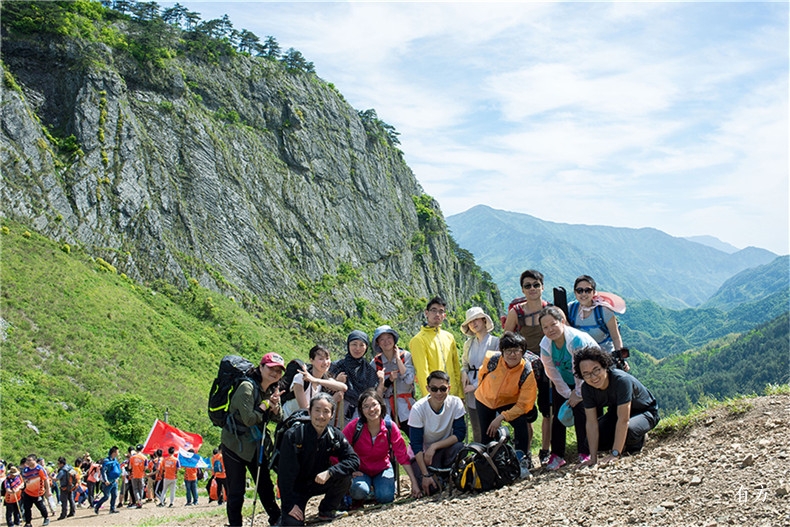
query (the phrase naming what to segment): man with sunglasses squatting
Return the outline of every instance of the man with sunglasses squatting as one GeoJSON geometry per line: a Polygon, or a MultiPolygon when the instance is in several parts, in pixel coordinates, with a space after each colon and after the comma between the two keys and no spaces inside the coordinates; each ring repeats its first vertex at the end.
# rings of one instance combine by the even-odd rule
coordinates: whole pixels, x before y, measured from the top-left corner
{"type": "Polygon", "coordinates": [[[446,469],[451,467],[466,438],[467,431],[464,405],[462,399],[450,393],[451,388],[450,377],[443,371],[438,370],[429,373],[426,386],[427,395],[415,403],[411,410],[409,421],[409,437],[414,456],[412,467],[415,475],[421,486],[424,495],[430,495],[441,491],[441,484],[430,472],[428,468],[446,469]]]}

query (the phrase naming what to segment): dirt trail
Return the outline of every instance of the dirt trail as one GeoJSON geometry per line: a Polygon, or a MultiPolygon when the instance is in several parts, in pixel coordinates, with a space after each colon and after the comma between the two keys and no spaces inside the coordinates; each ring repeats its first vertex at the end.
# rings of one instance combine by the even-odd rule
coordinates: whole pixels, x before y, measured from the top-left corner
{"type": "MultiPolygon", "coordinates": [[[[620,525],[677,527],[682,526],[715,527],[719,526],[790,527],[790,395],[753,398],[712,411],[691,429],[661,439],[649,438],[643,454],[622,459],[612,466],[578,469],[573,464],[555,472],[534,471],[534,478],[520,481],[510,487],[483,494],[455,494],[449,499],[424,498],[374,510],[365,510],[334,522],[332,527],[409,526],[572,526],[587,527],[620,525]]],[[[52,523],[65,526],[109,526],[160,525],[170,527],[223,527],[227,519],[215,504],[186,508],[182,497],[175,508],[163,509],[147,505],[143,510],[125,509],[118,515],[110,515],[104,511],[97,517],[88,509],[81,509],[76,518],[52,523]]],[[[254,527],[267,526],[266,514],[258,514],[254,527]]],[[[308,505],[308,514],[314,513],[318,499],[313,498],[308,505]]],[[[245,527],[249,524],[249,514],[245,514],[245,527]]],[[[40,526],[40,518],[33,525],[40,526]]]]}

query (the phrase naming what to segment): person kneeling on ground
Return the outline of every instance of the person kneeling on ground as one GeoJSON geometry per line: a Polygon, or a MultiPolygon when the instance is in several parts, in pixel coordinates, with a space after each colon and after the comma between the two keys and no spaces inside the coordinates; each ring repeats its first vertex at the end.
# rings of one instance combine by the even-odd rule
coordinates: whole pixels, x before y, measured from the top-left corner
{"type": "Polygon", "coordinates": [[[280,524],[285,526],[304,525],[306,504],[311,496],[325,495],[318,507],[318,516],[320,521],[329,521],[341,515],[337,510],[351,485],[352,475],[360,466],[359,458],[341,431],[330,424],[335,413],[335,401],[327,392],[320,392],[311,399],[309,407],[310,424],[296,424],[283,435],[278,470],[278,482],[283,510],[280,524]],[[333,464],[329,457],[337,458],[337,462],[333,464]]]}
{"type": "Polygon", "coordinates": [[[647,432],[655,427],[660,419],[656,400],[649,390],[632,375],[614,367],[611,354],[594,347],[583,347],[575,353],[575,374],[584,380],[582,387],[582,395],[586,416],[587,439],[590,449],[590,459],[584,465],[596,465],[598,451],[611,449],[611,453],[601,460],[602,465],[616,460],[622,453],[633,454],[638,452],[642,449],[647,432]]]}
{"type": "Polygon", "coordinates": [[[424,495],[429,495],[442,489],[429,470],[428,467],[446,469],[452,466],[458,453],[463,447],[463,442],[467,434],[464,405],[460,397],[448,394],[451,388],[449,374],[438,370],[430,373],[427,379],[427,395],[415,403],[411,411],[409,420],[410,434],[410,445],[415,455],[412,467],[424,495]]]}
{"type": "Polygon", "coordinates": [[[354,473],[350,494],[352,500],[363,501],[373,499],[378,503],[390,503],[394,501],[396,488],[396,471],[392,464],[397,460],[407,473],[411,482],[411,496],[415,498],[421,497],[420,485],[413,472],[407,447],[398,426],[387,417],[387,407],[382,396],[373,389],[369,389],[361,394],[357,406],[360,417],[351,421],[342,432],[350,442],[360,459],[360,469],[354,473]]]}
{"type": "Polygon", "coordinates": [[[526,348],[526,340],[518,333],[506,332],[499,342],[501,352],[488,353],[479,371],[479,382],[475,397],[480,429],[484,435],[493,440],[497,437],[497,431],[504,421],[509,422],[514,428],[516,449],[524,454],[523,466],[528,470],[532,467],[530,449],[531,438],[529,424],[538,418],[535,403],[537,396],[537,386],[530,362],[523,359],[526,348]]]}

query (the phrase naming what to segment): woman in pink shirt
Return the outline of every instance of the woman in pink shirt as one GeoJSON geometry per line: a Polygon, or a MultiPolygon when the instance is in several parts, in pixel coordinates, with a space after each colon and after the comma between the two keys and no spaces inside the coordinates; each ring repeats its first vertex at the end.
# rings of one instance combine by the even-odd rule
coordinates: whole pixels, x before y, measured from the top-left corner
{"type": "Polygon", "coordinates": [[[421,489],[410,464],[410,457],[405,442],[397,425],[393,424],[386,416],[386,406],[382,397],[373,389],[368,389],[360,395],[357,406],[359,416],[348,423],[343,432],[360,459],[360,469],[354,475],[350,492],[352,500],[363,501],[374,499],[379,503],[391,503],[395,496],[395,478],[390,453],[408,474],[411,482],[412,496],[416,498],[422,495],[421,489]]]}

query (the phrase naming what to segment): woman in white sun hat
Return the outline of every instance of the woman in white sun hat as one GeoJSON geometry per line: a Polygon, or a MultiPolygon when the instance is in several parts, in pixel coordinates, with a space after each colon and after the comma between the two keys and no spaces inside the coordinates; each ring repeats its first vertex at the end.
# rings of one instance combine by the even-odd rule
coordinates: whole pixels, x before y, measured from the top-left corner
{"type": "Polygon", "coordinates": [[[477,415],[474,393],[478,385],[478,371],[482,364],[488,350],[499,350],[499,338],[490,334],[494,327],[492,319],[479,307],[472,307],[466,311],[466,319],[461,326],[461,331],[469,337],[464,344],[461,365],[462,388],[465,395],[465,401],[472,426],[473,438],[474,442],[481,442],[482,436],[477,415]]]}

